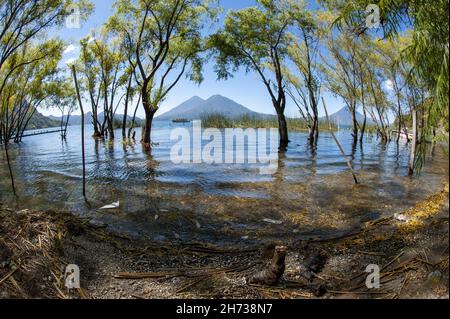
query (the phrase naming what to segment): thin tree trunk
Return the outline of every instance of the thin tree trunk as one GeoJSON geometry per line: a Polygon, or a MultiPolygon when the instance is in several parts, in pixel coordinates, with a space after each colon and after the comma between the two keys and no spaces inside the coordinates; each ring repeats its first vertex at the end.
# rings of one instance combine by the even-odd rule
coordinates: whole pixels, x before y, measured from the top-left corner
{"type": "Polygon", "coordinates": [[[70,117],[70,113],[67,114],[65,125],[64,128],[64,138],[66,138],[67,134],[67,130],[70,117]]]}
{"type": "Polygon", "coordinates": [[[131,137],[131,134],[134,128],[136,116],[139,105],[141,101],[141,94],[139,94],[139,97],[134,111],[133,116],[128,132],[128,139],[132,138],[131,137]]]}
{"type": "Polygon", "coordinates": [[[358,136],[358,124],[356,116],[356,104],[355,106],[353,102],[352,103],[351,113],[352,117],[353,132],[352,134],[354,139],[357,140],[358,136]]]}
{"type": "Polygon", "coordinates": [[[364,106],[363,107],[363,115],[364,117],[362,126],[360,134],[360,142],[362,145],[363,141],[365,132],[367,124],[367,113],[364,106]]]}
{"type": "Polygon", "coordinates": [[[130,94],[132,79],[132,75],[130,75],[129,81],[128,83],[126,95],[125,100],[124,112],[122,126],[122,135],[123,139],[126,139],[126,131],[128,107],[129,102],[130,98],[130,94]]]}
{"type": "Polygon", "coordinates": [[[82,151],[83,183],[83,196],[86,197],[86,181],[85,156],[85,152],[84,125],[84,112],[81,98],[79,90],[75,67],[73,64],[72,69],[73,75],[76,91],[79,104],[81,112],[81,141],[82,151]]]}
{"type": "Polygon", "coordinates": [[[417,110],[414,108],[412,111],[412,119],[413,133],[410,153],[409,170],[409,174],[411,177],[414,173],[415,169],[416,154],[417,136],[417,110]]]}
{"type": "Polygon", "coordinates": [[[322,100],[326,116],[329,127],[330,132],[332,136],[339,148],[341,153],[349,168],[353,177],[355,184],[358,184],[358,181],[356,175],[354,171],[351,163],[347,157],[341,145],[335,135],[332,129],[327,110],[325,101],[323,97],[322,96],[322,100]]]}
{"type": "MultiPolygon", "coordinates": [[[[12,191],[13,189],[13,194],[16,195],[16,191],[14,177],[12,170],[8,149],[8,138],[6,134],[5,133],[5,137],[6,139],[2,142],[5,144],[3,144],[5,152],[7,163],[8,168],[10,176],[12,191]]],[[[4,125],[2,125],[3,127],[3,132],[4,130],[4,125]]]]}

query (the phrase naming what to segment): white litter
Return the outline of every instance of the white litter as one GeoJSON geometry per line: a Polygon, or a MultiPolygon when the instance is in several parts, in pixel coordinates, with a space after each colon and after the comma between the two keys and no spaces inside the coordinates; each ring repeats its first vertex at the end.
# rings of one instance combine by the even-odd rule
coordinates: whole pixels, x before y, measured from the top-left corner
{"type": "Polygon", "coordinates": [[[265,222],[279,225],[283,223],[282,221],[270,219],[268,218],[264,218],[263,221],[265,222]]]}
{"type": "Polygon", "coordinates": [[[119,202],[114,202],[108,205],[106,205],[100,208],[101,209],[103,210],[108,209],[115,209],[120,207],[120,202],[118,201],[119,202]]]}
{"type": "Polygon", "coordinates": [[[404,222],[409,220],[408,217],[404,216],[406,215],[396,213],[395,215],[394,213],[394,219],[396,219],[396,220],[404,222]]]}
{"type": "Polygon", "coordinates": [[[159,219],[159,215],[157,213],[154,217],[155,220],[158,220],[159,219]]]}

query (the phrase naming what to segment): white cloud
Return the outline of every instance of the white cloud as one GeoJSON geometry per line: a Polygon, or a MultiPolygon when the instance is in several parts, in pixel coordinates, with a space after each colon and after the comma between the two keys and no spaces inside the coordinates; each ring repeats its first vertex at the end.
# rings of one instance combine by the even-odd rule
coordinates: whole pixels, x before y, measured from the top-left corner
{"type": "Polygon", "coordinates": [[[69,65],[73,64],[76,60],[76,58],[68,58],[70,59],[66,60],[65,64],[68,65],[69,65]]]}
{"type": "Polygon", "coordinates": [[[393,91],[394,89],[394,84],[392,80],[389,79],[385,81],[384,84],[385,88],[390,91],[393,91]]]}
{"type": "Polygon", "coordinates": [[[68,45],[70,46],[67,46],[63,53],[66,54],[68,54],[77,50],[78,50],[78,47],[72,44],[68,45]]]}

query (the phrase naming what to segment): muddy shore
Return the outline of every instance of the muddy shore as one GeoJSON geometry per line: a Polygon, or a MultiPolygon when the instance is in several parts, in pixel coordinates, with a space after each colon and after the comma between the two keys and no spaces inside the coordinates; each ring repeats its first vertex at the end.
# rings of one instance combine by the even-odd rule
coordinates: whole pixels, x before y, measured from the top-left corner
{"type": "Polygon", "coordinates": [[[343,237],[324,241],[301,241],[288,245],[285,272],[279,282],[273,286],[250,284],[248,279],[268,266],[275,246],[285,244],[280,242],[262,246],[216,247],[200,243],[164,245],[143,241],[139,241],[109,232],[101,225],[74,216],[68,213],[25,210],[15,211],[0,204],[0,298],[202,298],[449,298],[449,223],[448,184],[441,191],[427,198],[401,214],[365,223],[362,228],[343,237]],[[77,264],[81,272],[81,289],[68,291],[64,285],[64,271],[67,264],[77,264]],[[380,288],[368,289],[365,282],[368,274],[364,271],[368,265],[379,265],[381,282],[380,288]]]}

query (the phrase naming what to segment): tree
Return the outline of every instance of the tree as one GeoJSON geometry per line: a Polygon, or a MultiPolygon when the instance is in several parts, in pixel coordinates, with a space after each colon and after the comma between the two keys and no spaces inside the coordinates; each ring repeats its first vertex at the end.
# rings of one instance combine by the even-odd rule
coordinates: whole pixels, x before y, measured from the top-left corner
{"type": "Polygon", "coordinates": [[[198,83],[202,81],[201,71],[203,62],[202,53],[206,50],[201,32],[205,24],[209,22],[215,13],[208,1],[198,0],[139,0],[135,2],[127,0],[118,0],[115,4],[116,12],[109,22],[110,28],[125,39],[129,52],[133,52],[133,58],[128,58],[135,71],[135,80],[140,89],[142,97],[142,103],[145,113],[145,122],[142,134],[142,142],[147,149],[151,146],[151,131],[153,118],[163,101],[177,84],[184,74],[191,80],[198,83]]]}
{"type": "Polygon", "coordinates": [[[59,73],[58,64],[61,59],[64,46],[62,42],[58,40],[48,40],[45,42],[37,45],[29,44],[16,51],[4,65],[4,70],[9,70],[14,69],[15,71],[6,75],[0,74],[0,78],[3,83],[2,89],[3,93],[0,98],[1,105],[0,112],[0,122],[3,123],[2,138],[3,145],[7,145],[13,137],[15,142],[20,142],[22,134],[26,129],[27,125],[39,106],[43,105],[43,102],[51,97],[55,94],[54,87],[54,83],[57,79],[59,73]]]}
{"type": "Polygon", "coordinates": [[[357,59],[357,52],[359,43],[347,33],[344,32],[335,37],[331,34],[327,42],[329,54],[331,61],[327,61],[325,57],[322,60],[327,68],[323,68],[327,82],[327,87],[333,94],[342,98],[351,114],[352,117],[353,137],[356,141],[358,137],[358,132],[359,124],[356,116],[358,103],[359,89],[359,82],[360,78],[357,59]]]}
{"type": "Polygon", "coordinates": [[[284,149],[289,143],[286,119],[284,114],[286,105],[285,75],[283,71],[283,62],[287,55],[290,40],[288,36],[288,29],[293,23],[293,19],[288,9],[291,2],[282,0],[257,0],[258,6],[246,8],[236,11],[229,11],[226,17],[223,29],[211,36],[210,41],[216,56],[216,69],[219,79],[226,79],[232,76],[232,72],[236,71],[239,67],[243,67],[247,72],[254,71],[258,73],[269,94],[278,118],[280,141],[280,149],[284,149]]]}
{"type": "Polygon", "coordinates": [[[414,156],[418,162],[414,165],[420,169],[421,163],[425,157],[426,139],[437,127],[442,122],[448,123],[448,109],[449,71],[448,67],[449,55],[449,0],[436,0],[431,3],[425,0],[398,0],[386,1],[358,0],[346,2],[340,2],[329,0],[325,2],[332,2],[334,6],[340,12],[340,16],[335,22],[336,26],[351,25],[359,33],[370,32],[365,23],[366,16],[365,11],[367,5],[372,4],[378,5],[380,12],[380,18],[381,30],[375,31],[381,31],[385,37],[396,37],[400,31],[407,27],[412,26],[412,42],[402,53],[402,57],[406,59],[411,66],[411,76],[415,77],[414,82],[423,84],[427,90],[427,100],[423,105],[426,119],[424,123],[424,130],[418,156],[414,156]]]}
{"type": "MultiPolygon", "coordinates": [[[[7,74],[4,69],[4,65],[13,54],[31,40],[45,31],[55,26],[61,25],[71,13],[75,3],[71,0],[1,0],[0,5],[0,72],[7,74]]],[[[77,8],[79,9],[80,19],[86,18],[93,8],[92,4],[87,0],[81,0],[77,2],[77,8]]],[[[4,87],[0,82],[0,96],[4,87]]],[[[10,68],[9,73],[15,70],[10,68]]],[[[21,66],[16,64],[17,68],[21,66]]]]}
{"type": "Polygon", "coordinates": [[[93,55],[97,62],[98,67],[100,71],[100,93],[103,98],[104,106],[104,119],[101,126],[102,136],[106,128],[111,139],[114,139],[114,119],[117,108],[123,97],[123,95],[115,105],[116,96],[120,89],[126,81],[127,75],[122,73],[125,62],[124,56],[120,51],[117,39],[110,39],[106,33],[103,39],[95,38],[92,43],[92,49],[93,55]]]}
{"type": "Polygon", "coordinates": [[[61,129],[61,136],[64,140],[67,135],[67,131],[70,118],[71,114],[77,109],[77,98],[75,89],[69,78],[62,76],[55,81],[49,84],[49,90],[52,94],[46,103],[48,108],[56,107],[61,113],[60,127],[61,129]]]}
{"type": "Polygon", "coordinates": [[[318,65],[319,49],[321,34],[322,32],[319,19],[313,16],[319,14],[319,12],[312,12],[304,10],[293,12],[294,22],[294,27],[292,33],[292,42],[288,49],[288,56],[295,66],[295,74],[286,68],[286,72],[287,92],[298,108],[302,117],[307,124],[309,131],[309,140],[311,144],[317,144],[319,133],[319,124],[318,107],[320,99],[321,84],[320,71],[318,65]]]}
{"type": "Polygon", "coordinates": [[[406,87],[406,80],[404,72],[402,73],[401,53],[408,44],[410,38],[400,36],[394,41],[390,39],[374,42],[374,48],[378,53],[381,63],[381,67],[386,78],[386,80],[390,87],[389,89],[393,91],[395,103],[393,103],[393,111],[396,116],[396,121],[398,133],[397,138],[397,145],[401,135],[404,131],[409,142],[408,129],[406,125],[405,114],[407,106],[406,104],[404,90],[406,87]]]}
{"type": "Polygon", "coordinates": [[[20,142],[23,134],[30,120],[42,102],[52,96],[51,84],[58,72],[57,66],[62,56],[63,46],[63,42],[56,40],[49,40],[40,44],[36,45],[29,43],[12,53],[8,59],[4,62],[3,67],[4,72],[0,73],[1,92],[0,97],[0,139],[5,151],[13,192],[16,193],[15,184],[8,151],[8,145],[13,137],[15,142],[20,142]]]}
{"type": "Polygon", "coordinates": [[[104,133],[101,128],[102,126],[98,118],[98,110],[102,89],[100,75],[101,77],[101,72],[93,53],[93,46],[92,41],[94,40],[93,36],[89,36],[80,41],[81,47],[81,53],[79,58],[80,66],[80,72],[83,78],[80,82],[80,86],[87,92],[91,106],[92,118],[92,122],[94,130],[94,138],[102,137],[104,133]]]}

